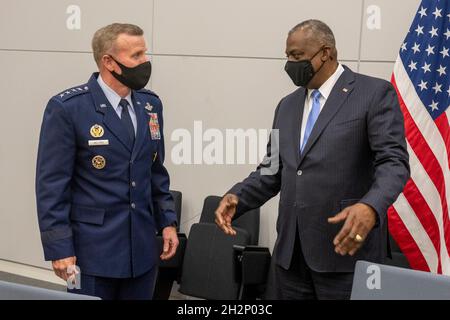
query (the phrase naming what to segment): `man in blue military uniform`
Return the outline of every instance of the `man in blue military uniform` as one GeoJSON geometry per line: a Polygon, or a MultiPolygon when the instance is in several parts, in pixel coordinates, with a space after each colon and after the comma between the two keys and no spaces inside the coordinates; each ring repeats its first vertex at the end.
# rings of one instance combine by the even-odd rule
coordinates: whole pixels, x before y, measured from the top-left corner
{"type": "Polygon", "coordinates": [[[169,175],[163,164],[164,150],[162,103],[156,94],[144,88],[151,76],[151,64],[146,55],[147,48],[141,28],[129,24],[113,24],[96,31],[92,43],[94,55],[100,73],[94,73],[86,84],[65,91],[51,98],[45,111],[40,137],[36,177],[36,193],[39,223],[45,259],[52,262],[55,273],[67,281],[72,266],[77,265],[81,272],[81,288],[68,290],[77,293],[98,296],[104,299],[152,299],[159,257],[164,260],[169,259],[175,254],[178,243],[173,199],[169,192],[169,175]],[[156,231],[163,231],[164,247],[162,254],[157,252],[156,231]]]}

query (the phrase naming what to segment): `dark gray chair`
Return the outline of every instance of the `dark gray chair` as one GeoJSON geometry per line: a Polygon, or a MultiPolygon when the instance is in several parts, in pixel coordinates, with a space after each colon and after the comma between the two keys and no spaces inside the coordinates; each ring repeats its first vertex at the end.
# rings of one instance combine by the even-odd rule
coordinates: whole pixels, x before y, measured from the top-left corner
{"type": "MultiPolygon", "coordinates": [[[[250,237],[250,245],[257,245],[259,241],[260,217],[260,209],[256,208],[247,212],[242,216],[236,219],[232,222],[232,226],[240,228],[247,231],[250,237]]],[[[222,197],[211,195],[205,198],[200,219],[199,223],[215,223],[215,212],[222,198],[222,197]]]]}
{"type": "Polygon", "coordinates": [[[248,212],[241,217],[233,221],[232,224],[237,233],[236,236],[230,236],[223,233],[215,224],[215,211],[221,199],[219,196],[209,196],[205,198],[199,223],[194,224],[191,228],[184,258],[181,282],[179,291],[185,295],[214,300],[218,299],[223,300],[253,299],[259,291],[258,286],[266,282],[268,266],[270,262],[270,254],[268,249],[257,247],[258,242],[260,221],[259,214],[259,208],[248,212]]]}
{"type": "Polygon", "coordinates": [[[175,210],[177,217],[177,221],[179,222],[177,228],[177,232],[181,231],[180,230],[181,219],[182,205],[182,193],[179,191],[171,190],[170,192],[174,200],[175,206],[175,210]]]}
{"type": "Polygon", "coordinates": [[[207,223],[197,223],[192,226],[190,232],[184,259],[181,282],[179,291],[183,294],[199,298],[214,300],[237,300],[239,295],[240,285],[236,277],[236,269],[233,246],[238,245],[244,246],[249,244],[250,237],[246,231],[236,227],[237,236],[230,236],[223,233],[215,224],[207,223]]]}
{"type": "Polygon", "coordinates": [[[237,281],[241,284],[238,297],[239,300],[250,300],[263,299],[265,295],[267,280],[271,259],[269,248],[250,245],[248,246],[241,246],[235,245],[234,250],[237,274],[237,281]]]}

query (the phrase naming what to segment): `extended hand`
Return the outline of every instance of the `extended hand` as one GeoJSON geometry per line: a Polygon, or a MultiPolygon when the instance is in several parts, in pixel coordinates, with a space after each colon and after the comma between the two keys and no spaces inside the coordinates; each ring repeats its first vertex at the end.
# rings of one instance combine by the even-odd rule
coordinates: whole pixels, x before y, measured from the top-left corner
{"type": "Polygon", "coordinates": [[[236,208],[239,200],[237,196],[233,194],[226,194],[221,201],[218,207],[215,212],[216,219],[215,220],[216,224],[228,235],[236,235],[236,231],[231,226],[232,219],[236,212],[236,208]]]}
{"type": "Polygon", "coordinates": [[[335,216],[328,219],[328,223],[336,224],[340,222],[345,221],[344,225],[333,241],[335,248],[335,252],[343,256],[347,254],[353,256],[361,247],[368,234],[372,229],[376,222],[376,216],[377,214],[373,208],[363,203],[358,203],[354,205],[347,207],[335,216]]]}
{"type": "Polygon", "coordinates": [[[164,243],[163,246],[163,251],[161,255],[160,256],[161,260],[169,260],[175,255],[179,242],[176,229],[175,227],[170,226],[165,228],[164,227],[162,234],[164,243]]]}

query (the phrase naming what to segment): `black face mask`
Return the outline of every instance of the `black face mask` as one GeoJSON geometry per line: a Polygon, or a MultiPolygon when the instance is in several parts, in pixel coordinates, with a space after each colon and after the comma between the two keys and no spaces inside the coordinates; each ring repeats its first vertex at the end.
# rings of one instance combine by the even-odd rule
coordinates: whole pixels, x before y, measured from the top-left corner
{"type": "Polygon", "coordinates": [[[292,80],[296,86],[306,87],[306,86],[311,80],[317,72],[319,72],[325,62],[323,62],[320,68],[315,72],[312,64],[311,60],[320,52],[325,48],[321,48],[319,51],[314,54],[312,58],[308,60],[294,61],[287,61],[285,66],[285,70],[292,80]]]}
{"type": "Polygon", "coordinates": [[[125,66],[119,62],[111,56],[111,57],[120,67],[122,71],[122,74],[119,74],[114,71],[110,72],[114,77],[124,85],[134,90],[140,90],[146,86],[150,78],[152,70],[152,66],[150,61],[145,62],[135,67],[131,68],[125,66]]]}

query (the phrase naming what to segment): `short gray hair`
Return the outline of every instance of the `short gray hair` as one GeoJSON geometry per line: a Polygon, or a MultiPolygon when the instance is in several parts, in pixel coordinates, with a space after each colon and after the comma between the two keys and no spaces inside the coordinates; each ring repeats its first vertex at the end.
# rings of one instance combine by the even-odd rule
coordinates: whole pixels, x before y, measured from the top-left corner
{"type": "Polygon", "coordinates": [[[142,36],[144,33],[142,29],[138,26],[132,24],[114,23],[97,30],[95,33],[92,40],[92,46],[94,58],[97,64],[100,65],[101,60],[104,55],[111,51],[114,47],[115,42],[120,34],[125,34],[135,36],[142,36]]]}
{"type": "Polygon", "coordinates": [[[310,19],[312,20],[307,20],[302,22],[298,24],[293,28],[289,32],[289,36],[298,30],[303,30],[307,33],[310,38],[318,41],[323,45],[329,46],[332,48],[336,48],[336,43],[334,35],[330,27],[322,21],[318,20],[310,19]]]}

